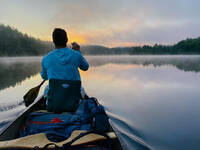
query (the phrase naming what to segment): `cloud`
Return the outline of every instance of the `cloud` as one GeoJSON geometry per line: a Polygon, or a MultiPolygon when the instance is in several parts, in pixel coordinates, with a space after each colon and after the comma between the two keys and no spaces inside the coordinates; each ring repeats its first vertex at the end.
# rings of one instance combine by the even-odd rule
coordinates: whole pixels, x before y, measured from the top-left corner
{"type": "Polygon", "coordinates": [[[95,44],[103,44],[111,47],[114,43],[132,43],[172,43],[176,41],[180,40],[186,37],[196,36],[200,35],[200,32],[197,31],[200,24],[200,22],[198,18],[198,14],[200,14],[200,10],[197,4],[200,4],[200,2],[196,0],[191,0],[190,2],[186,0],[171,0],[165,1],[151,0],[147,1],[141,0],[120,0],[116,1],[98,0],[95,1],[91,0],[87,0],[81,1],[75,1],[63,4],[53,17],[51,21],[55,26],[59,24],[69,29],[80,33],[84,37],[86,38],[88,43],[95,44]]]}
{"type": "Polygon", "coordinates": [[[65,28],[72,36],[74,40],[77,38],[87,44],[100,44],[108,46],[114,46],[115,44],[124,45],[151,43],[173,43],[187,37],[196,37],[200,35],[199,27],[200,23],[199,17],[200,11],[199,7],[200,5],[200,0],[166,0],[168,1],[160,0],[61,0],[57,1],[53,0],[12,0],[12,2],[5,0],[1,0],[0,11],[0,21],[6,22],[32,34],[43,39],[46,37],[51,37],[52,28],[58,27],[65,28]]]}
{"type": "Polygon", "coordinates": [[[186,24],[182,25],[160,26],[155,28],[146,26],[144,29],[136,32],[129,30],[130,31],[121,32],[117,31],[112,33],[113,34],[104,34],[104,33],[93,36],[86,36],[88,40],[92,42],[92,43],[99,42],[99,44],[103,44],[111,47],[123,45],[124,46],[139,45],[143,45],[144,43],[152,45],[156,43],[161,44],[173,44],[181,40],[188,38],[194,38],[199,37],[200,33],[199,28],[200,24],[186,24]]]}

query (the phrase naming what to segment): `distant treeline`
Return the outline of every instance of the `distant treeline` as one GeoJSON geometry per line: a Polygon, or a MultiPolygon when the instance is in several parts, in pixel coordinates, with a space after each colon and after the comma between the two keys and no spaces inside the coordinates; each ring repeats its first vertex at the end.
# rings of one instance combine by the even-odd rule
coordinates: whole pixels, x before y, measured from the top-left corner
{"type": "Polygon", "coordinates": [[[122,54],[135,55],[145,55],[149,54],[153,55],[172,54],[170,55],[185,54],[189,55],[194,54],[200,54],[200,36],[199,38],[193,39],[188,39],[181,41],[174,45],[167,45],[169,46],[164,45],[160,45],[156,44],[153,46],[146,45],[142,46],[127,47],[123,47],[109,48],[101,46],[85,46],[81,49],[83,49],[82,53],[84,54],[91,55],[112,55],[116,54],[118,55],[122,54]]]}
{"type": "Polygon", "coordinates": [[[0,23],[0,56],[13,56],[32,55],[42,55],[48,52],[52,47],[52,46],[50,43],[39,40],[27,35],[20,32],[16,29],[12,28],[9,26],[1,25],[0,23]]]}
{"type": "MultiPolygon", "coordinates": [[[[193,39],[188,39],[181,41],[174,45],[162,45],[156,44],[153,46],[146,45],[142,46],[124,47],[109,48],[102,46],[94,45],[86,46],[82,46],[81,49],[83,54],[88,55],[119,55],[123,54],[134,55],[144,55],[148,54],[155,55],[170,54],[174,55],[179,54],[200,54],[200,36],[199,38],[193,39]]],[[[20,32],[18,30],[11,27],[10,26],[0,25],[0,56],[26,56],[24,55],[30,56],[28,55],[34,56],[43,55],[53,49],[53,45],[52,42],[48,42],[39,40],[27,35],[20,32]]]]}

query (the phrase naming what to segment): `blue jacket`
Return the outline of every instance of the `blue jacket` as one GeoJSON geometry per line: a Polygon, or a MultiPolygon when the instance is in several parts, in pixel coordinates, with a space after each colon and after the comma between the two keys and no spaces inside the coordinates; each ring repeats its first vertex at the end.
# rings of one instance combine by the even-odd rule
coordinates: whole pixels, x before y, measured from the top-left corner
{"type": "Polygon", "coordinates": [[[55,49],[47,54],[42,60],[42,66],[41,77],[46,80],[49,79],[53,79],[72,80],[81,80],[78,68],[79,68],[84,71],[88,70],[89,66],[88,62],[85,59],[80,52],[76,51],[66,47],[67,48],[55,49]]]}

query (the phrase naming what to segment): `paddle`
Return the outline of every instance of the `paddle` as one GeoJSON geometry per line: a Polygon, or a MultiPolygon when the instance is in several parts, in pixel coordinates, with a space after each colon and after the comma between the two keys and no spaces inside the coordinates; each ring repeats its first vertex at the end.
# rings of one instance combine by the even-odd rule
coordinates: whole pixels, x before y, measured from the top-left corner
{"type": "Polygon", "coordinates": [[[23,98],[25,103],[26,108],[27,107],[34,102],[35,99],[37,98],[40,88],[46,80],[43,80],[39,85],[31,89],[25,94],[23,98]]]}

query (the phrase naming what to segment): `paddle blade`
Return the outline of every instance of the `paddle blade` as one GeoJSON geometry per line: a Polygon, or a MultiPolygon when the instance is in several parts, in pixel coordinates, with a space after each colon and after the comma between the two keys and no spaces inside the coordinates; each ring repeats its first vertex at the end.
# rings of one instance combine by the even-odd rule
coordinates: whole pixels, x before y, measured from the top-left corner
{"type": "Polygon", "coordinates": [[[31,89],[25,94],[23,98],[25,103],[26,108],[27,107],[34,102],[34,101],[37,97],[40,89],[40,86],[36,86],[38,87],[35,87],[31,89]]]}

